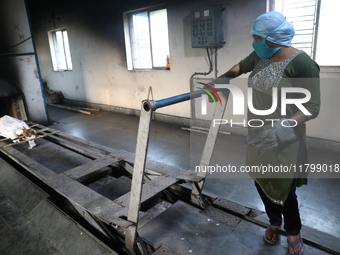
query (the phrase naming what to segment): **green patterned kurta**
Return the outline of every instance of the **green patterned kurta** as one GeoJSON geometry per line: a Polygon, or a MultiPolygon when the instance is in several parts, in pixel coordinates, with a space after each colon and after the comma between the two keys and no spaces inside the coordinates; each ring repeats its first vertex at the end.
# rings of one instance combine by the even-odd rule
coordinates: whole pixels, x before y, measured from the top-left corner
{"type": "MultiPolygon", "coordinates": [[[[271,115],[262,116],[256,115],[248,110],[248,121],[258,119],[263,120],[265,125],[273,123],[265,120],[274,119],[289,118],[295,114],[299,110],[294,104],[287,104],[286,111],[286,116],[281,116],[281,96],[280,89],[283,87],[296,87],[308,89],[311,94],[311,99],[303,105],[312,115],[307,118],[314,118],[319,114],[320,102],[319,67],[304,51],[297,51],[289,58],[281,62],[273,62],[268,59],[260,59],[254,51],[239,63],[241,73],[246,73],[252,71],[248,80],[248,86],[252,87],[253,95],[253,105],[256,110],[266,110],[271,108],[272,104],[272,87],[278,87],[278,102],[276,110],[271,115]]],[[[260,156],[256,148],[248,146],[246,162],[248,166],[285,166],[291,169],[291,173],[273,173],[259,174],[249,173],[251,177],[257,181],[267,196],[274,202],[283,205],[288,195],[293,178],[298,178],[298,186],[307,183],[307,174],[297,176],[293,170],[296,164],[297,170],[301,170],[298,165],[306,163],[308,159],[306,143],[306,128],[305,124],[301,124],[294,128],[299,140],[279,147],[271,151],[266,151],[264,155],[260,156]]],[[[295,98],[306,96],[300,93],[290,94],[286,97],[295,98]]],[[[253,122],[254,126],[260,123],[253,122]]]]}

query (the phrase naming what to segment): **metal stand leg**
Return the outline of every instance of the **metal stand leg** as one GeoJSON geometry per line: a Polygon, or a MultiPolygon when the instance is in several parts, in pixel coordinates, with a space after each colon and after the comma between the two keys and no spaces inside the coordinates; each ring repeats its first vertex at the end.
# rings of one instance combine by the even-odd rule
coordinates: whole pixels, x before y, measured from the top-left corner
{"type": "Polygon", "coordinates": [[[134,255],[134,249],[137,237],[138,216],[139,212],[142,193],[143,178],[144,176],[148,145],[150,125],[153,110],[149,109],[147,112],[142,106],[140,120],[137,138],[137,142],[133,173],[129,204],[128,213],[128,220],[133,223],[127,230],[125,244],[129,251],[134,255]]]}
{"type": "MultiPolygon", "coordinates": [[[[203,167],[209,166],[212,156],[214,148],[218,133],[219,133],[220,125],[214,127],[214,122],[212,121],[204,148],[201,159],[200,164],[200,170],[202,166],[203,167]]],[[[208,173],[206,172],[200,172],[196,175],[204,178],[200,182],[191,184],[192,188],[191,198],[192,202],[196,204],[202,208],[206,208],[206,204],[203,198],[201,192],[203,188],[205,182],[205,178],[208,173]]],[[[222,105],[217,104],[213,115],[213,119],[221,119],[223,118],[227,103],[229,94],[229,90],[224,90],[220,92],[220,96],[222,100],[222,105]]]]}
{"type": "MultiPolygon", "coordinates": [[[[185,101],[201,96],[205,92],[197,91],[191,93],[187,93],[172,97],[156,101],[152,100],[144,100],[142,104],[139,127],[138,131],[136,151],[134,165],[128,212],[128,220],[133,224],[127,228],[125,243],[128,250],[133,254],[135,254],[134,248],[135,249],[138,237],[137,232],[138,222],[138,218],[142,194],[143,177],[144,177],[147,154],[149,136],[150,124],[153,112],[157,109],[163,107],[185,101]]],[[[214,127],[212,123],[204,150],[201,165],[209,165],[215,142],[219,129],[214,127]]],[[[202,198],[201,191],[204,184],[204,180],[199,183],[193,183],[192,200],[203,207],[205,202],[202,198]]],[[[229,92],[224,89],[222,92],[223,101],[222,105],[217,105],[214,115],[214,118],[222,118],[224,114],[225,109],[229,92]]],[[[138,248],[143,255],[142,249],[138,248]]]]}

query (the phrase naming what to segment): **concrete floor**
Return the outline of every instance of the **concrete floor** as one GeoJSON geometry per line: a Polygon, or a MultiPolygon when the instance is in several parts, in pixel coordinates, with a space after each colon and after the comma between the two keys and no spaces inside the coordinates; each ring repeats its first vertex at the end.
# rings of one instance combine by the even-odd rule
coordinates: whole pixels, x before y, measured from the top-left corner
{"type": "Polygon", "coordinates": [[[108,255],[117,254],[101,242],[85,229],[59,209],[49,200],[49,196],[33,183],[0,157],[0,169],[1,173],[0,178],[0,254],[5,255],[67,255],[65,254],[80,255],[90,254],[93,255],[108,255]]]}
{"type": "MultiPolygon", "coordinates": [[[[55,121],[51,128],[100,144],[116,149],[120,149],[135,153],[139,117],[104,111],[96,112],[92,115],[86,115],[65,110],[49,107],[49,113],[51,120],[55,121]]],[[[301,215],[305,231],[313,234],[321,241],[326,238],[332,242],[340,237],[340,217],[338,213],[340,206],[340,179],[334,178],[309,178],[309,185],[299,188],[297,192],[301,215]]],[[[151,124],[151,132],[148,157],[154,160],[186,169],[191,168],[198,164],[206,137],[205,134],[183,130],[181,125],[154,121],[151,124]]],[[[214,174],[208,177],[203,191],[210,195],[224,198],[254,208],[264,211],[262,203],[257,193],[252,180],[246,176],[240,178],[236,178],[224,175],[214,174]]],[[[212,164],[241,166],[245,164],[245,138],[241,136],[220,134],[216,142],[212,164]]],[[[247,223],[243,223],[238,229],[234,238],[242,239],[245,233],[253,232],[256,239],[246,237],[248,250],[251,251],[253,246],[261,246],[258,254],[286,254],[282,251],[278,252],[272,247],[266,249],[261,239],[263,232],[262,228],[251,226],[247,223]]],[[[325,163],[329,165],[340,164],[338,153],[315,150],[310,150],[310,163],[325,163]]],[[[329,254],[307,246],[308,254],[329,254]]],[[[245,254],[241,252],[237,253],[234,246],[230,251],[234,254],[245,254]]],[[[4,239],[0,230],[0,246],[4,239]]],[[[225,247],[232,247],[231,243],[236,242],[229,239],[230,244],[225,247]]],[[[285,247],[285,240],[281,240],[281,246],[285,247]]],[[[221,246],[221,251],[226,248],[221,246]]],[[[4,197],[3,201],[7,201],[4,197]]]]}

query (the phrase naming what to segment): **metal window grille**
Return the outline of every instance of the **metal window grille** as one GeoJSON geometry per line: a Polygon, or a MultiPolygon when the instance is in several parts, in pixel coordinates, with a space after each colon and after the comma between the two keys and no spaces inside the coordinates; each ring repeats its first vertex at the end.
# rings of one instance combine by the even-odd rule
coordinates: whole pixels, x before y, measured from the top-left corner
{"type": "Polygon", "coordinates": [[[51,31],[49,32],[50,44],[52,58],[53,68],[56,71],[63,71],[72,70],[72,65],[71,56],[67,31],[64,29],[61,30],[57,30],[51,31]]]}
{"type": "Polygon", "coordinates": [[[275,0],[275,10],[281,12],[285,16],[288,21],[293,23],[295,30],[295,35],[292,42],[292,46],[303,50],[312,57],[316,56],[315,55],[315,45],[317,13],[317,0],[275,0]]]}
{"type": "Polygon", "coordinates": [[[169,55],[169,46],[168,33],[167,14],[166,9],[160,9],[156,10],[145,10],[140,12],[130,13],[129,18],[130,40],[132,57],[133,69],[164,69],[166,66],[166,60],[169,55]]]}

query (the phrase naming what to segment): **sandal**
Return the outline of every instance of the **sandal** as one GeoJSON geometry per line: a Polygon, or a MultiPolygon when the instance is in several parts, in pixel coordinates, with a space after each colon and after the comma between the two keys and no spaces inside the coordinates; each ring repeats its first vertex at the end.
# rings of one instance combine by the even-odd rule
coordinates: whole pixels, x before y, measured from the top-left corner
{"type": "Polygon", "coordinates": [[[287,239],[288,247],[288,255],[302,255],[304,252],[304,245],[302,239],[301,234],[298,234],[298,238],[294,241],[292,242],[287,239]],[[289,247],[293,248],[298,244],[301,243],[301,250],[299,252],[295,253],[290,253],[289,248],[289,247]]]}
{"type": "Polygon", "coordinates": [[[271,227],[268,227],[264,235],[263,236],[264,241],[272,245],[275,245],[278,241],[279,228],[275,228],[275,229],[271,227]],[[270,234],[269,238],[266,233],[269,232],[270,234]],[[277,238],[274,238],[275,237],[277,238]]]}

